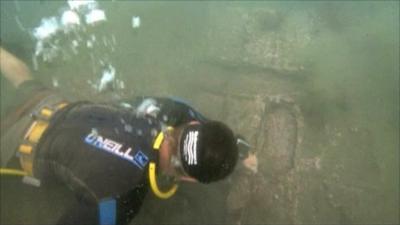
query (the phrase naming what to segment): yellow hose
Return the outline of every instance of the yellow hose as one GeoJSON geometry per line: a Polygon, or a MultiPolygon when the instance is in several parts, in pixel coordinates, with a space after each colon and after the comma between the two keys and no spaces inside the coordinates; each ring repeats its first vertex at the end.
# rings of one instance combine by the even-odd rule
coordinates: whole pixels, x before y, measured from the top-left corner
{"type": "Polygon", "coordinates": [[[25,176],[28,174],[25,171],[14,169],[0,168],[0,175],[10,175],[21,176],[25,176]]]}
{"type": "Polygon", "coordinates": [[[169,190],[164,192],[160,190],[157,183],[156,174],[156,165],[154,162],[150,162],[149,167],[149,176],[150,186],[154,194],[158,197],[162,199],[167,199],[174,195],[178,188],[178,185],[176,184],[173,185],[169,190]]]}

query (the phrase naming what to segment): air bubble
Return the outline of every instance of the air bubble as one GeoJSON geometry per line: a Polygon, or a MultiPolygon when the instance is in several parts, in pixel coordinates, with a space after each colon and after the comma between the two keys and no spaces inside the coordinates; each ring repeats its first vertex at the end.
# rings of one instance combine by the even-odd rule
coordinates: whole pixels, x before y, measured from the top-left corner
{"type": "Polygon", "coordinates": [[[136,29],[140,27],[141,23],[140,17],[138,16],[133,16],[132,19],[132,28],[136,29]]]}
{"type": "Polygon", "coordinates": [[[162,118],[163,121],[166,122],[168,121],[168,116],[167,115],[163,115],[162,118]]]}
{"type": "Polygon", "coordinates": [[[80,25],[80,20],[79,16],[76,12],[69,10],[63,13],[61,17],[61,24],[65,26],[69,26],[80,25]]]}
{"type": "Polygon", "coordinates": [[[91,10],[85,17],[85,19],[86,23],[91,25],[94,24],[104,21],[106,21],[106,16],[104,11],[99,9],[93,9],[95,10],[91,10]]]}
{"type": "Polygon", "coordinates": [[[122,124],[126,124],[125,120],[122,118],[121,117],[120,121],[122,124]]]}
{"type": "Polygon", "coordinates": [[[129,133],[131,133],[133,129],[131,125],[127,124],[124,126],[125,131],[129,133]]]}

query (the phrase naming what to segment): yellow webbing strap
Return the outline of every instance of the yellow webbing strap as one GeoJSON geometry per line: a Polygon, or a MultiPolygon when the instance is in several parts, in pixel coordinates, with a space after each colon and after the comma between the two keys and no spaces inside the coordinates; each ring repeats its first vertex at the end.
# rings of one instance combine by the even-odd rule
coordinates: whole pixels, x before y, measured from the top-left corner
{"type": "Polygon", "coordinates": [[[27,140],[32,143],[38,143],[39,140],[42,135],[47,128],[48,126],[48,121],[44,121],[38,120],[32,124],[32,128],[30,133],[28,134],[27,135],[27,140]]]}
{"type": "MultiPolygon", "coordinates": [[[[31,125],[24,137],[25,143],[21,144],[18,150],[20,154],[20,163],[25,175],[33,176],[33,158],[34,150],[36,145],[47,128],[49,124],[49,121],[52,115],[58,110],[66,106],[69,103],[63,102],[56,105],[53,109],[46,106],[39,110],[39,116],[31,125]]],[[[6,169],[4,173],[3,172],[0,174],[9,174],[10,171],[6,169]]],[[[16,174],[21,174],[20,172],[16,174]]]]}
{"type": "MultiPolygon", "coordinates": [[[[162,199],[167,199],[174,195],[176,193],[178,186],[177,184],[174,184],[169,190],[164,192],[160,190],[160,189],[157,182],[156,173],[156,165],[154,162],[150,162],[149,167],[149,178],[150,186],[154,194],[158,197],[162,199]]],[[[164,133],[160,132],[157,136],[153,144],[154,151],[155,150],[159,150],[160,147],[164,139],[164,133]]],[[[168,126],[167,130],[172,130],[173,128],[168,126]]]]}

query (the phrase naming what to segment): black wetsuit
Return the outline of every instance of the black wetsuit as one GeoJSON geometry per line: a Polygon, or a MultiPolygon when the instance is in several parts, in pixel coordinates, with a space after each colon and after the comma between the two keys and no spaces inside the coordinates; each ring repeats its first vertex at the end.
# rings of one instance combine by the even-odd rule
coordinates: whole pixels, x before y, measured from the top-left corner
{"type": "MultiPolygon", "coordinates": [[[[147,176],[149,161],[158,162],[158,156],[153,148],[153,143],[156,136],[161,130],[161,122],[171,126],[177,126],[192,120],[205,121],[204,117],[188,105],[180,101],[166,98],[156,98],[160,110],[156,117],[145,115],[139,116],[133,111],[114,106],[83,102],[71,104],[58,112],[51,119],[50,125],[39,142],[35,156],[34,165],[35,176],[45,183],[56,177],[71,188],[76,194],[79,203],[70,208],[59,221],[59,224],[127,224],[137,213],[149,188],[147,176]]],[[[145,98],[138,98],[130,103],[134,110],[145,98]]]]}
{"type": "Polygon", "coordinates": [[[64,108],[52,118],[50,125],[39,142],[34,162],[35,175],[44,183],[51,179],[54,175],[73,190],[79,199],[80,204],[71,208],[60,220],[59,224],[127,224],[137,212],[148,189],[147,180],[147,169],[150,161],[158,162],[157,155],[153,149],[153,142],[160,129],[158,121],[152,118],[139,118],[130,112],[110,106],[88,103],[75,103],[64,108]]]}

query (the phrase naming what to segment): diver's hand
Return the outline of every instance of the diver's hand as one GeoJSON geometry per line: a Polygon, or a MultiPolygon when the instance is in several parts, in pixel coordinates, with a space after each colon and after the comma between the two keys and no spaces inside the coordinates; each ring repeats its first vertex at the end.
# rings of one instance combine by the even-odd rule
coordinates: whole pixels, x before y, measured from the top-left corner
{"type": "Polygon", "coordinates": [[[249,153],[248,157],[243,160],[242,162],[245,167],[254,173],[257,173],[258,171],[258,159],[255,153],[249,153]]]}
{"type": "Polygon", "coordinates": [[[238,148],[239,154],[239,159],[241,160],[245,159],[248,155],[252,147],[245,139],[242,135],[236,135],[236,144],[238,148]]]}
{"type": "Polygon", "coordinates": [[[254,173],[257,173],[258,169],[258,160],[255,153],[250,152],[250,151],[252,147],[245,139],[242,135],[237,135],[236,138],[236,143],[238,148],[239,154],[239,158],[246,169],[247,169],[254,173]]]}

